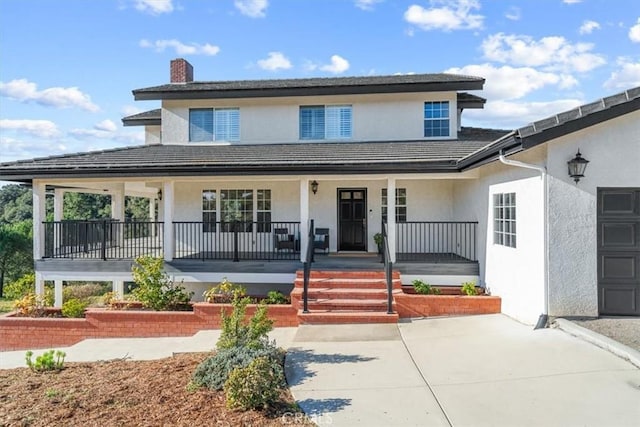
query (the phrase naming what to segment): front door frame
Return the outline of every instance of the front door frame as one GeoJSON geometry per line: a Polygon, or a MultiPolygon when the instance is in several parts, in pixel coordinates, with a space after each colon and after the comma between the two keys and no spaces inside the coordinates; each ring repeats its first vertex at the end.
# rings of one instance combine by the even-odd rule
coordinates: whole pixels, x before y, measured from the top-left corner
{"type": "Polygon", "coordinates": [[[367,188],[363,187],[339,187],[336,194],[337,202],[337,251],[361,251],[366,252],[368,248],[368,201],[367,188]],[[340,209],[340,196],[342,191],[362,191],[363,193],[364,208],[363,229],[363,245],[361,249],[342,249],[342,225],[340,209]]]}

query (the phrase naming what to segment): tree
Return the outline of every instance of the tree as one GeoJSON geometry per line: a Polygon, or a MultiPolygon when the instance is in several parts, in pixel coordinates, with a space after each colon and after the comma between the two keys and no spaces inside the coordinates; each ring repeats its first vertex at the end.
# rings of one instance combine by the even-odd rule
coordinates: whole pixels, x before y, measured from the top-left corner
{"type": "Polygon", "coordinates": [[[0,187],[0,223],[12,223],[20,221],[28,220],[32,218],[32,193],[29,188],[21,185],[12,184],[0,187]]]}
{"type": "Polygon", "coordinates": [[[32,245],[31,231],[32,229],[32,222],[29,220],[19,222],[12,224],[0,223],[0,297],[3,297],[5,280],[12,281],[33,270],[32,245]]]}

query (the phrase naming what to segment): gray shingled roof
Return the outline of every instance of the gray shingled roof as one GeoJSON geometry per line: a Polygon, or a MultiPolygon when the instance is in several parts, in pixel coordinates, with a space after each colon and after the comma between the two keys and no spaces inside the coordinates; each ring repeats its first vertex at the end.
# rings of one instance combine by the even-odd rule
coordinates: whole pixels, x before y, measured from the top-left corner
{"type": "Polygon", "coordinates": [[[458,140],[423,141],[350,142],[232,145],[191,144],[175,145],[149,145],[41,158],[0,164],[0,179],[14,179],[31,176],[65,176],[89,174],[93,176],[144,175],[165,175],[195,173],[301,173],[307,170],[331,173],[358,173],[394,170],[399,172],[412,170],[416,168],[423,172],[447,169],[455,172],[457,161],[508,132],[503,130],[464,128],[458,140]]]}
{"type": "Polygon", "coordinates": [[[352,77],[311,78],[289,79],[244,80],[240,81],[199,81],[187,83],[167,84],[133,90],[135,100],[228,98],[247,97],[305,96],[320,95],[374,93],[388,93],[466,90],[477,90],[482,89],[485,79],[479,77],[438,73],[436,74],[422,74],[352,77]]]}
{"type": "Polygon", "coordinates": [[[161,109],[159,108],[157,109],[151,110],[128,116],[122,118],[123,125],[126,126],[156,125],[161,125],[161,109]]]}

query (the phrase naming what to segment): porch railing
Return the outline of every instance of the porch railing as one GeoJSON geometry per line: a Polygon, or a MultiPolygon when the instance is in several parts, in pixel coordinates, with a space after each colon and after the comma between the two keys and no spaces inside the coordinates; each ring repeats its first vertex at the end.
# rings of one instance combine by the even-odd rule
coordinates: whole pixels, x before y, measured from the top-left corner
{"type": "Polygon", "coordinates": [[[440,221],[442,222],[397,222],[396,227],[396,261],[449,262],[460,262],[477,261],[477,232],[478,222],[440,221]]]}
{"type": "Polygon", "coordinates": [[[303,267],[303,312],[308,314],[308,291],[309,283],[311,272],[311,266],[314,261],[314,255],[315,251],[314,242],[314,237],[315,233],[314,226],[314,220],[310,218],[309,225],[308,241],[303,267]]]}
{"type": "Polygon", "coordinates": [[[98,220],[77,220],[44,222],[45,258],[94,259],[131,259],[141,255],[162,256],[163,240],[163,222],[142,221],[122,222],[111,219],[100,219],[98,220]]]}
{"type": "Polygon", "coordinates": [[[387,228],[387,224],[383,222],[382,225],[382,231],[383,241],[382,245],[383,249],[383,257],[385,276],[386,285],[387,291],[387,314],[393,314],[393,297],[392,293],[393,287],[393,264],[390,253],[388,241],[387,228]]]}
{"type": "Polygon", "coordinates": [[[174,222],[175,254],[175,259],[226,260],[236,261],[245,260],[300,260],[300,222],[248,222],[174,222]]]}

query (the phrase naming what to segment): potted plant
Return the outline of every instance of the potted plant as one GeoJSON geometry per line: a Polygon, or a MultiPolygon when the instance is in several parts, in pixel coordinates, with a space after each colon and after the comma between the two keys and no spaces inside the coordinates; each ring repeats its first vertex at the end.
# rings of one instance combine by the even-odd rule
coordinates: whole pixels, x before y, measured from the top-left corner
{"type": "Polygon", "coordinates": [[[375,243],[376,243],[378,251],[378,254],[382,254],[383,252],[383,243],[384,241],[382,233],[375,233],[373,237],[375,243]]]}

